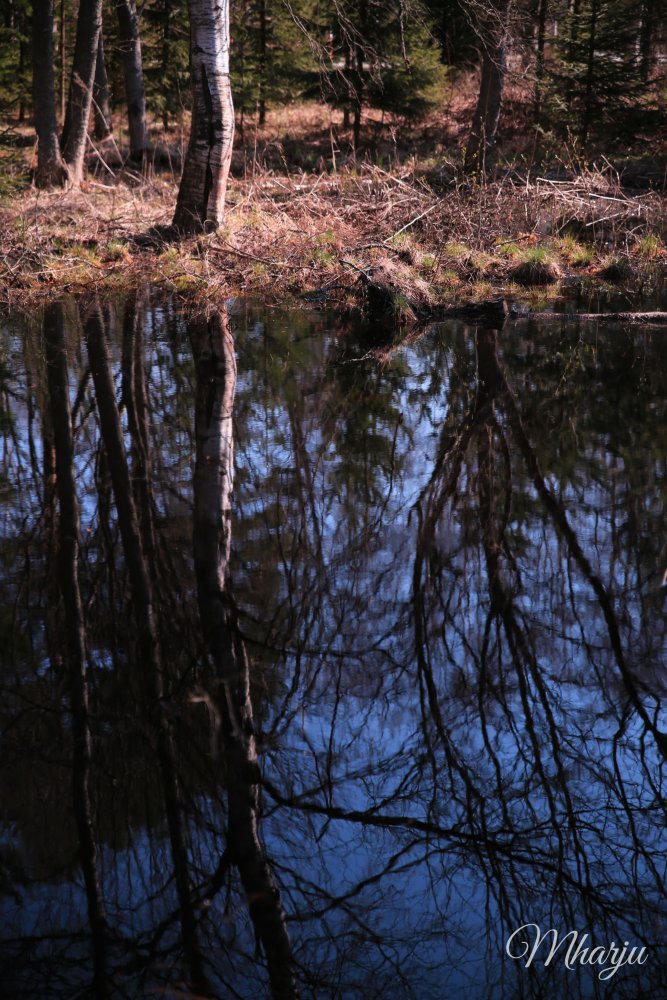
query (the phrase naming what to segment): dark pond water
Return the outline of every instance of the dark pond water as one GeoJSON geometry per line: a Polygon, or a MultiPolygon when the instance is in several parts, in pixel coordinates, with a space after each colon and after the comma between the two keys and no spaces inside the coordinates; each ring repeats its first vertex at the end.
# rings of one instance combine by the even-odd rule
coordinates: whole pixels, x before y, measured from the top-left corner
{"type": "Polygon", "coordinates": [[[263,997],[501,1000],[667,997],[666,660],[667,333],[557,323],[541,329],[522,320],[499,331],[451,325],[436,328],[395,352],[373,334],[333,316],[258,310],[238,303],[208,316],[182,316],[175,303],[147,293],[113,307],[49,305],[43,317],[14,317],[0,329],[0,864],[1,994],[10,998],[263,997]],[[552,928],[528,965],[530,949],[552,928]]]}

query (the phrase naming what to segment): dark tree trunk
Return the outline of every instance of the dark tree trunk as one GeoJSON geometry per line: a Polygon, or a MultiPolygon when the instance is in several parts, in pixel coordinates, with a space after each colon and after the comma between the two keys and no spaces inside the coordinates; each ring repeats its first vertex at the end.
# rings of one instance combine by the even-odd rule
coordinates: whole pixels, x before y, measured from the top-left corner
{"type": "Polygon", "coordinates": [[[496,137],[501,108],[505,73],[505,56],[504,45],[500,45],[484,52],[479,96],[472,127],[465,154],[465,168],[467,172],[485,173],[493,168],[496,137]]]}
{"type": "Polygon", "coordinates": [[[534,124],[539,125],[542,107],[542,92],[545,68],[545,56],[546,24],[549,0],[539,0],[538,13],[538,26],[536,52],[536,72],[533,114],[534,124]]]}
{"type": "Polygon", "coordinates": [[[30,55],[24,35],[24,21],[25,15],[22,13],[19,23],[20,34],[19,49],[19,63],[18,67],[20,86],[19,104],[18,119],[21,124],[25,121],[26,103],[26,96],[24,88],[24,77],[26,69],[26,63],[30,57],[30,55]]]}
{"type": "Polygon", "coordinates": [[[222,312],[191,322],[189,331],[196,368],[194,507],[194,556],[200,617],[217,685],[216,709],[219,717],[225,763],[229,810],[228,834],[230,858],[239,871],[256,934],[266,956],[272,995],[277,1000],[288,1000],[297,996],[293,957],[284,910],[259,834],[259,796],[257,755],[250,687],[250,665],[229,592],[228,573],[231,542],[231,499],[233,483],[234,453],[232,416],[236,377],[234,346],[226,315],[222,312]]]}
{"type": "Polygon", "coordinates": [[[502,102],[506,68],[506,56],[508,25],[508,3],[494,7],[492,22],[487,23],[484,41],[479,95],[470,136],[467,144],[464,163],[467,172],[485,173],[493,168],[495,147],[502,102]]]}
{"type": "MultiPolygon", "coordinates": [[[[163,32],[161,62],[161,75],[163,82],[168,79],[170,60],[171,22],[171,0],[164,0],[163,19],[163,32]]],[[[163,106],[162,117],[163,128],[166,132],[169,126],[169,119],[168,100],[165,98],[163,106]]]]}
{"type": "Polygon", "coordinates": [[[95,71],[93,94],[94,136],[99,140],[106,138],[112,131],[112,123],[109,102],[109,92],[108,79],[105,60],[103,38],[103,34],[100,30],[95,71]]]}
{"type": "Polygon", "coordinates": [[[139,33],[136,0],[117,0],[116,5],[119,29],[120,47],[123,65],[128,115],[130,158],[134,161],[143,162],[149,147],[146,113],[146,106],[141,45],[139,33]]]}
{"type": "MultiPolygon", "coordinates": [[[[568,61],[571,65],[574,63],[581,25],[580,22],[580,6],[581,0],[571,0],[571,5],[569,11],[569,32],[567,54],[568,61]]],[[[566,107],[570,107],[573,99],[574,89],[574,81],[572,73],[570,72],[567,82],[565,94],[566,107]]]]}
{"type": "Polygon", "coordinates": [[[267,0],[259,0],[259,80],[258,103],[258,117],[260,125],[264,125],[266,118],[266,84],[267,62],[267,34],[268,30],[267,17],[267,0]]]}
{"type": "Polygon", "coordinates": [[[150,568],[146,558],[147,542],[134,500],[131,479],[125,452],[124,438],[107,351],[103,318],[99,304],[96,300],[82,314],[83,323],[96,396],[102,441],[107,455],[121,538],[130,587],[139,647],[139,659],[146,673],[142,679],[145,702],[156,730],[157,751],[164,796],[184,948],[191,969],[193,990],[203,992],[207,989],[202,955],[198,945],[196,919],[189,877],[187,837],[175,760],[171,728],[165,710],[166,686],[155,611],[155,596],[150,568]]]}
{"type": "Polygon", "coordinates": [[[59,94],[60,122],[64,123],[66,111],[66,29],[65,0],[60,0],[59,50],[59,94]]]}
{"type": "MultiPolygon", "coordinates": [[[[362,112],[365,96],[364,46],[361,41],[356,41],[354,55],[354,95],[353,140],[355,155],[360,143],[360,135],[362,112]]],[[[359,7],[360,21],[360,30],[363,38],[367,38],[367,7],[365,1],[359,7]]]]}
{"type": "Polygon", "coordinates": [[[148,423],[148,401],[146,397],[146,375],[144,367],[144,352],[143,329],[145,314],[142,297],[138,295],[129,299],[125,307],[123,323],[122,372],[122,393],[127,414],[128,429],[132,446],[132,483],[135,506],[138,513],[141,537],[143,541],[146,560],[153,585],[157,588],[157,576],[156,569],[158,552],[153,512],[154,506],[152,485],[153,479],[148,423]]]}
{"type": "Polygon", "coordinates": [[[657,4],[660,0],[643,0],[641,15],[640,40],[640,66],[642,82],[648,83],[655,60],[655,49],[660,23],[660,13],[657,4]]]}
{"type": "Polygon", "coordinates": [[[346,45],[345,52],[345,79],[348,90],[348,95],[343,111],[343,129],[349,129],[350,125],[350,108],[348,102],[352,94],[351,74],[352,66],[352,54],[350,45],[346,45]]]}
{"type": "Polygon", "coordinates": [[[495,147],[502,102],[505,79],[508,36],[509,2],[501,0],[492,9],[484,29],[480,91],[470,135],[466,149],[464,163],[466,171],[484,173],[493,169],[495,147]]]}
{"type": "Polygon", "coordinates": [[[57,490],[59,506],[58,549],[58,581],[64,608],[66,640],[64,644],[65,662],[69,687],[73,747],[72,752],[72,789],[74,810],[93,946],[93,964],[95,980],[95,995],[100,998],[106,995],[106,957],[105,934],[106,922],[97,868],[97,853],[93,830],[93,814],[90,790],[90,777],[92,744],[89,715],[85,629],[78,575],[80,524],[74,474],[74,453],[62,306],[58,304],[46,307],[44,322],[48,382],[55,454],[57,490]]]}
{"type": "Polygon", "coordinates": [[[33,96],[35,128],[38,142],[37,157],[37,166],[34,179],[37,187],[66,186],[68,179],[68,172],[62,159],[58,137],[54,85],[53,40],[53,30],[54,10],[53,0],[33,0],[32,42],[33,46],[33,96]]]}
{"type": "Polygon", "coordinates": [[[193,232],[218,228],[223,222],[226,187],[232,152],[234,128],[234,115],[229,73],[229,0],[188,0],[190,16],[190,66],[192,93],[192,124],[174,218],[174,226],[182,232],[193,232]]]}
{"type": "Polygon", "coordinates": [[[598,0],[592,0],[590,17],[588,55],[587,64],[581,138],[584,143],[587,141],[593,116],[594,101],[593,94],[595,78],[595,53],[597,42],[597,27],[599,12],[598,0]]]}
{"type": "Polygon", "coordinates": [[[80,184],[83,173],[88,127],[92,101],[99,38],[102,22],[102,0],[81,0],[77,20],[75,48],[68,100],[61,142],[63,157],[70,171],[71,182],[75,187],[80,184]]]}

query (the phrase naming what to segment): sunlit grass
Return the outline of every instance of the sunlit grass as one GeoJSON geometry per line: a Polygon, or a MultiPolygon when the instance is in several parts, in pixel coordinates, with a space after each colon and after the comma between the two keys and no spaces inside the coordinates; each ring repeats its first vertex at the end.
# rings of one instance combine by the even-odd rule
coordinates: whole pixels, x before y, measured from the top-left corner
{"type": "Polygon", "coordinates": [[[583,244],[570,235],[555,241],[555,248],[567,264],[576,267],[588,266],[596,257],[596,252],[595,247],[589,244],[583,244]]]}
{"type": "Polygon", "coordinates": [[[663,253],[664,247],[660,238],[654,234],[646,234],[638,239],[634,248],[636,253],[641,256],[647,258],[654,258],[663,253]]]}

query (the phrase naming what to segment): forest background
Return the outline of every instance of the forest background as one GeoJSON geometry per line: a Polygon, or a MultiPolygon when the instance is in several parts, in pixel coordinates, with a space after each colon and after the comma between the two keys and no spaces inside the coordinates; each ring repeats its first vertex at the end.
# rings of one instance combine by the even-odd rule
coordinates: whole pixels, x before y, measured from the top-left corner
{"type": "Polygon", "coordinates": [[[667,41],[663,0],[259,0],[230,4],[231,82],[236,125],[226,212],[220,223],[192,234],[171,226],[190,127],[192,98],[189,18],[199,1],[155,0],[116,0],[99,6],[101,25],[87,63],[95,81],[81,136],[76,135],[76,105],[83,91],[80,37],[100,0],[3,0],[0,39],[0,285],[7,301],[42,295],[56,284],[61,290],[155,280],[187,296],[257,290],[265,295],[347,296],[356,277],[379,276],[418,308],[446,300],[539,286],[541,299],[572,275],[641,287],[663,279],[665,255],[667,41]]]}

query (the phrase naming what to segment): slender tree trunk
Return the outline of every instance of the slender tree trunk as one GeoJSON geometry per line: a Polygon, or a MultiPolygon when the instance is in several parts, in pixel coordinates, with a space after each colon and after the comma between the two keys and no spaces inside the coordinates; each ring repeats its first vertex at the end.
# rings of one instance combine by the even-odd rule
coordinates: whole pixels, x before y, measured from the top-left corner
{"type": "Polygon", "coordinates": [[[226,315],[220,311],[209,318],[192,321],[189,330],[196,368],[194,506],[194,555],[200,618],[217,682],[217,703],[225,762],[229,810],[228,847],[230,858],[238,868],[256,935],[266,956],[272,995],[276,1000],[290,1000],[297,996],[293,957],[283,905],[259,835],[259,795],[257,754],[250,686],[250,661],[236,619],[235,607],[229,593],[228,574],[231,540],[231,504],[234,448],[232,418],[236,376],[234,346],[226,315]]]}
{"type": "Polygon", "coordinates": [[[593,113],[593,93],[595,78],[595,53],[597,42],[597,25],[599,13],[598,0],[592,0],[590,18],[588,55],[586,76],[584,104],[581,136],[584,143],[588,140],[593,113]]]}
{"type": "Polygon", "coordinates": [[[120,51],[122,56],[128,114],[130,157],[133,161],[143,162],[149,147],[146,113],[146,105],[141,46],[138,23],[136,0],[117,0],[116,4],[120,41],[120,51]]]}
{"type": "Polygon", "coordinates": [[[360,100],[360,95],[357,95],[357,98],[354,109],[353,124],[353,139],[354,151],[356,152],[360,143],[361,115],[362,111],[360,100]]]}
{"type": "Polygon", "coordinates": [[[509,3],[503,2],[494,7],[493,18],[486,26],[487,36],[484,40],[480,90],[471,132],[466,149],[464,162],[466,171],[484,173],[493,168],[497,131],[501,110],[506,68],[506,53],[508,38],[508,25],[509,3]]]}
{"type": "Polygon", "coordinates": [[[534,124],[539,125],[542,107],[542,91],[545,69],[545,54],[546,24],[549,0],[539,0],[538,13],[538,26],[536,52],[536,75],[534,99],[533,116],[534,124]]]}
{"type": "Polygon", "coordinates": [[[132,445],[132,483],[135,506],[138,513],[141,537],[143,541],[146,560],[153,586],[157,588],[157,544],[153,513],[154,507],[152,483],[153,477],[148,426],[148,401],[146,397],[146,376],[144,368],[144,351],[143,328],[145,313],[142,296],[138,295],[129,299],[125,307],[123,323],[122,366],[122,392],[127,414],[128,429],[132,445]]]}
{"type": "MultiPolygon", "coordinates": [[[[569,12],[569,26],[567,52],[567,58],[571,68],[575,60],[576,52],[580,31],[580,8],[581,0],[571,0],[569,12]]],[[[573,99],[575,84],[572,70],[570,70],[569,76],[566,87],[565,96],[566,106],[570,107],[573,99]]]]}
{"type": "Polygon", "coordinates": [[[264,125],[266,118],[266,84],[267,62],[267,34],[268,30],[267,19],[267,0],[259,0],[259,77],[258,110],[259,125],[264,125]]]}
{"type": "Polygon", "coordinates": [[[37,157],[37,166],[34,179],[37,187],[66,186],[68,179],[68,172],[62,159],[58,137],[54,86],[53,33],[54,7],[53,0],[33,0],[32,38],[33,48],[33,97],[35,128],[38,142],[37,157]]]}
{"type": "Polygon", "coordinates": [[[65,0],[60,0],[59,50],[60,67],[59,78],[59,97],[60,121],[64,124],[66,112],[66,23],[65,0]]]}
{"type": "Polygon", "coordinates": [[[20,39],[19,44],[19,62],[18,69],[20,85],[18,119],[21,124],[25,121],[26,101],[26,95],[24,89],[24,78],[26,67],[26,63],[30,56],[27,44],[24,36],[25,20],[25,13],[22,12],[19,22],[20,39]]]}
{"type": "Polygon", "coordinates": [[[98,45],[93,93],[94,137],[99,140],[106,138],[112,131],[112,123],[109,102],[109,88],[104,51],[103,32],[100,30],[98,45]]]}
{"type": "Polygon", "coordinates": [[[68,100],[61,142],[63,157],[70,170],[71,181],[74,186],[80,185],[83,173],[88,127],[92,101],[99,38],[102,22],[102,0],[81,0],[78,14],[74,55],[68,100]]]}
{"type": "Polygon", "coordinates": [[[437,38],[439,43],[440,51],[440,60],[443,65],[449,65],[451,47],[449,35],[449,25],[451,14],[451,10],[448,4],[443,4],[442,7],[438,24],[437,38]]]}
{"type": "MultiPolygon", "coordinates": [[[[348,43],[345,48],[345,79],[348,90],[348,101],[352,93],[351,79],[352,65],[352,54],[351,47],[348,43]]],[[[346,102],[343,111],[343,129],[349,129],[350,125],[350,110],[349,103],[346,102]]]]}
{"type": "MultiPolygon", "coordinates": [[[[170,62],[171,19],[171,0],[164,0],[163,21],[163,32],[161,62],[161,76],[163,81],[167,80],[169,72],[170,62]]],[[[169,126],[169,118],[168,101],[165,96],[163,107],[162,116],[163,127],[166,132],[169,126]]]]}
{"type": "Polygon", "coordinates": [[[59,517],[58,540],[58,579],[64,607],[66,636],[65,655],[70,697],[73,747],[72,754],[72,789],[74,809],[93,945],[93,962],[95,981],[95,995],[100,998],[106,996],[106,956],[105,933],[106,922],[97,868],[97,853],[93,830],[93,813],[90,789],[90,778],[92,743],[89,715],[85,629],[78,574],[80,526],[79,512],[74,475],[74,447],[72,431],[62,309],[60,304],[47,306],[44,322],[47,368],[55,454],[59,517]]]}
{"type": "MultiPolygon", "coordinates": [[[[364,91],[365,78],[364,65],[364,47],[360,40],[355,43],[354,58],[355,71],[354,76],[354,89],[355,95],[353,125],[353,139],[355,155],[360,143],[360,135],[362,111],[365,96],[364,91]]],[[[365,0],[359,6],[360,30],[363,38],[367,38],[367,6],[365,0]]]]}
{"type": "Polygon", "coordinates": [[[659,10],[655,0],[643,0],[642,8],[639,45],[641,78],[644,83],[648,83],[655,60],[655,45],[660,23],[659,10]]]}
{"type": "Polygon", "coordinates": [[[234,115],[229,73],[229,0],[188,0],[190,16],[190,64],[192,95],[192,123],[174,219],[174,226],[185,233],[218,228],[223,222],[227,179],[231,160],[234,128],[234,115]]]}

